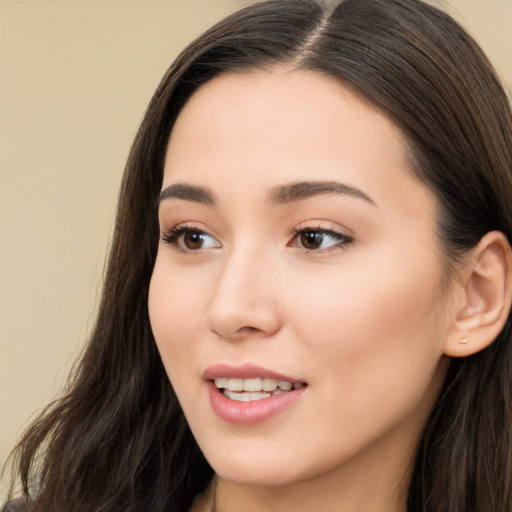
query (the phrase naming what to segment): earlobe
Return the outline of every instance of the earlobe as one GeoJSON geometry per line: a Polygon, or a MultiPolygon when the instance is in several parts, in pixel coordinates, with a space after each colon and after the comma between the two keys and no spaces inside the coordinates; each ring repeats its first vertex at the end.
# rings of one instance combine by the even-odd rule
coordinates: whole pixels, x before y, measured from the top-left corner
{"type": "Polygon", "coordinates": [[[459,272],[459,279],[458,284],[461,288],[461,301],[454,301],[453,323],[444,344],[444,353],[449,356],[456,357],[465,357],[481,351],[492,343],[503,329],[511,308],[512,284],[512,252],[507,239],[501,232],[493,231],[486,234],[472,251],[468,263],[459,272]]]}

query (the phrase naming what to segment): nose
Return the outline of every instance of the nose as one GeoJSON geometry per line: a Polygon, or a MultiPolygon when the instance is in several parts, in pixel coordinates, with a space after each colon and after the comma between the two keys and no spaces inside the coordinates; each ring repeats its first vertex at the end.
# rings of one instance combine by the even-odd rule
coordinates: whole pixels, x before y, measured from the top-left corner
{"type": "Polygon", "coordinates": [[[223,263],[219,272],[219,276],[212,299],[208,307],[206,318],[208,329],[219,337],[229,340],[237,341],[247,338],[264,338],[272,336],[279,331],[281,324],[280,314],[278,304],[278,291],[275,281],[275,267],[272,263],[271,255],[256,257],[248,251],[240,250],[229,255],[223,263]]]}

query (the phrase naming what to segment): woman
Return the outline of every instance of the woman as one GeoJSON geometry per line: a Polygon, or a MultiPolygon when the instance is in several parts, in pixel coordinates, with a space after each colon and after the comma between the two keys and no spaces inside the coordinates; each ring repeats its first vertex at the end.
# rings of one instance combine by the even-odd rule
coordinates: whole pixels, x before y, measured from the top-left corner
{"type": "Polygon", "coordinates": [[[314,510],[495,512],[512,510],[511,472],[510,311],[512,281],[512,116],[508,100],[493,70],[479,48],[449,16],[417,0],[346,0],[330,8],[309,0],[279,0],[249,6],[215,26],[188,47],[170,69],[154,95],[133,146],[122,185],[116,229],[98,322],[66,397],[52,406],[26,433],[16,453],[24,493],[9,509],[67,511],[208,511],[314,510]]]}

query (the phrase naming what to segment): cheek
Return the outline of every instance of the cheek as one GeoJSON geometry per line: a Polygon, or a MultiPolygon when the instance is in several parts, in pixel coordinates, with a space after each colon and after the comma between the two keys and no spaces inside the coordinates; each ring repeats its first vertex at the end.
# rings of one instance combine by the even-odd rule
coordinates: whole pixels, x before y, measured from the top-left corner
{"type": "Polygon", "coordinates": [[[317,453],[325,438],[336,439],[324,455],[327,461],[339,454],[359,449],[369,439],[376,439],[385,432],[412,421],[416,426],[410,430],[415,435],[420,431],[434,403],[444,375],[441,365],[443,327],[440,321],[442,297],[432,273],[404,272],[399,275],[369,271],[365,272],[340,272],[337,276],[315,281],[315,287],[304,278],[300,287],[289,294],[287,300],[294,301],[293,321],[293,337],[301,348],[302,363],[308,370],[311,387],[315,392],[315,411],[302,419],[303,424],[310,426],[311,448],[317,453]],[[327,414],[325,404],[329,404],[327,414]]]}
{"type": "Polygon", "coordinates": [[[157,259],[150,285],[148,303],[150,322],[157,346],[169,377],[189,369],[194,348],[192,341],[202,320],[201,314],[202,302],[206,301],[207,291],[196,281],[190,280],[187,276],[187,272],[170,269],[161,261],[157,259]]]}
{"type": "Polygon", "coordinates": [[[423,268],[409,269],[406,262],[388,261],[382,253],[379,266],[350,264],[350,271],[330,272],[309,281],[307,275],[302,276],[300,287],[288,295],[287,300],[294,301],[293,318],[294,337],[308,348],[308,367],[313,375],[329,375],[349,401],[353,401],[354,405],[367,403],[360,393],[374,391],[375,405],[387,394],[413,400],[413,393],[420,394],[426,389],[442,355],[443,321],[443,292],[439,285],[437,260],[423,259],[423,268]],[[410,392],[410,398],[404,395],[404,388],[410,392]]]}

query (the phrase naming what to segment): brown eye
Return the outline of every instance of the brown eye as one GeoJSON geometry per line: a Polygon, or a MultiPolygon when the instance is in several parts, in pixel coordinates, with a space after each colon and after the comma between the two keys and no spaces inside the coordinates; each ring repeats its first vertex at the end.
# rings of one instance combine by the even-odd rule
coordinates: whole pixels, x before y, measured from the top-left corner
{"type": "Polygon", "coordinates": [[[187,249],[192,250],[197,250],[202,248],[204,241],[204,234],[200,232],[196,231],[188,231],[183,234],[183,244],[187,249]]]}
{"type": "Polygon", "coordinates": [[[317,249],[321,247],[324,239],[324,234],[320,232],[316,231],[304,231],[299,235],[301,245],[306,249],[313,250],[317,249]]]}
{"type": "Polygon", "coordinates": [[[199,229],[178,226],[178,227],[171,229],[168,233],[162,234],[162,241],[175,247],[177,251],[186,252],[192,252],[212,248],[220,248],[221,244],[218,240],[208,233],[199,229]]]}
{"type": "Polygon", "coordinates": [[[332,250],[344,248],[353,242],[353,239],[341,233],[331,230],[317,228],[319,229],[298,229],[295,231],[295,235],[290,245],[304,249],[312,253],[319,253],[328,252],[332,250]]]}

